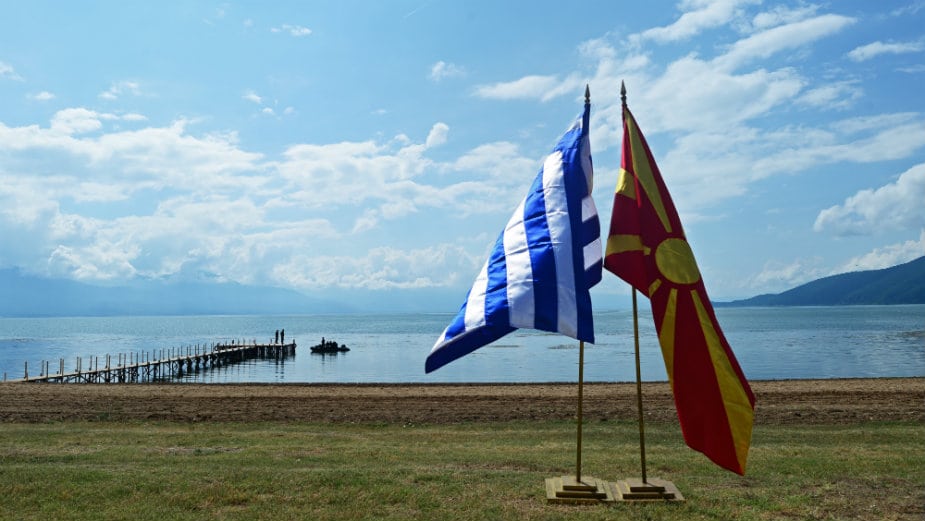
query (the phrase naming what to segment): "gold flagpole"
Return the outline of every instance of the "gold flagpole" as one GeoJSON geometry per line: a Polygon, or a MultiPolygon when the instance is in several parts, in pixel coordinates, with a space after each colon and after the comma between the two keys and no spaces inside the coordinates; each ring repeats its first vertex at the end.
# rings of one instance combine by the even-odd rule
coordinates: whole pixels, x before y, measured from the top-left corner
{"type": "MultiPolygon", "coordinates": [[[[641,479],[630,478],[614,483],[615,493],[618,501],[683,501],[683,497],[672,482],[655,478],[650,482],[647,475],[645,448],[645,433],[641,375],[640,348],[638,320],[637,289],[633,286],[632,293],[634,342],[639,432],[641,467],[641,479]]],[[[627,111],[626,91],[625,84],[621,81],[621,98],[624,121],[627,111]]]]}
{"type": "Polygon", "coordinates": [[[641,480],[643,484],[648,484],[646,467],[645,446],[645,435],[643,405],[642,392],[640,354],[638,320],[637,291],[634,287],[632,293],[635,358],[637,401],[639,430],[641,465],[641,480]]]}
{"type": "Polygon", "coordinates": [[[582,465],[582,434],[583,412],[583,372],[584,350],[584,341],[580,341],[579,364],[578,389],[578,402],[577,425],[577,457],[575,481],[581,483],[582,465]]]}
{"type": "MultiPolygon", "coordinates": [[[[614,494],[612,486],[606,482],[590,476],[582,476],[582,435],[583,413],[583,377],[584,355],[584,341],[579,341],[578,405],[577,416],[577,451],[575,476],[565,476],[546,479],[547,500],[552,503],[597,503],[603,501],[614,501],[614,494]]],[[[586,85],[585,98],[586,107],[590,106],[590,87],[586,85]]]]}

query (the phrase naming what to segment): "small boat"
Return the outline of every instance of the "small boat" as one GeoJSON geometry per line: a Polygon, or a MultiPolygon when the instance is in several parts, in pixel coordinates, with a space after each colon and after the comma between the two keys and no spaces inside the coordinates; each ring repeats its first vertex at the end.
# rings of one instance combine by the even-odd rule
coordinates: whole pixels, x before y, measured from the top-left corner
{"type": "Polygon", "coordinates": [[[341,345],[334,341],[326,341],[311,347],[310,350],[313,353],[319,353],[323,354],[332,353],[346,352],[350,350],[346,345],[341,345]]]}

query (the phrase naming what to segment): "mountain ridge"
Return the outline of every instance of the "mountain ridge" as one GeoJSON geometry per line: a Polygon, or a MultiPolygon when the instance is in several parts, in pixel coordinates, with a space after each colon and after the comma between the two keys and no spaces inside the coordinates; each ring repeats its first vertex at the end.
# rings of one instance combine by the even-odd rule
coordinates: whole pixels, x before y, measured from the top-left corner
{"type": "Polygon", "coordinates": [[[824,277],[804,284],[778,294],[764,294],[745,299],[726,302],[714,302],[715,306],[726,307],[771,306],[813,306],[925,304],[925,256],[909,262],[883,269],[852,272],[824,277]]]}
{"type": "MultiPolygon", "coordinates": [[[[308,295],[288,288],[251,286],[231,282],[142,280],[122,286],[95,285],[66,279],[49,279],[23,274],[17,269],[0,269],[0,317],[112,316],[223,315],[280,315],[397,312],[431,312],[437,309],[449,312],[458,308],[459,293],[448,288],[409,290],[380,290],[372,294],[355,289],[339,289],[308,295]]],[[[745,299],[714,303],[716,307],[809,306],[882,304],[925,304],[925,256],[910,262],[883,269],[846,273],[822,278],[777,294],[765,294],[745,299]]]]}

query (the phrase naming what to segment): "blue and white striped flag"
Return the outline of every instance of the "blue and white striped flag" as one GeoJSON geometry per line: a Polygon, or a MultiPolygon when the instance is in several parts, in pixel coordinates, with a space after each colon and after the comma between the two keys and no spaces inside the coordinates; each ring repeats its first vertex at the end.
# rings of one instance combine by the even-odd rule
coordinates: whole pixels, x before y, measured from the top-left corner
{"type": "Polygon", "coordinates": [[[558,144],[546,158],[526,197],[513,214],[472,287],[458,314],[436,342],[425,363],[425,369],[428,373],[504,336],[518,328],[530,328],[560,333],[581,341],[594,342],[594,334],[590,288],[601,280],[602,254],[598,214],[592,197],[593,173],[588,132],[590,105],[586,103],[583,113],[561,138],[558,144]]]}

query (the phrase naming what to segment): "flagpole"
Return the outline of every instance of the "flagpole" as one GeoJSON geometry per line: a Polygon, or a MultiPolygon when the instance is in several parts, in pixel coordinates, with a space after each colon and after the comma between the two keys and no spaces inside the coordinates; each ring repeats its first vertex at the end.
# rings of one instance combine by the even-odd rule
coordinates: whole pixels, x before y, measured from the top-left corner
{"type": "Polygon", "coordinates": [[[580,341],[579,360],[578,393],[577,433],[577,437],[576,482],[581,482],[582,466],[582,435],[583,413],[583,372],[584,350],[584,341],[580,341]]]}
{"type": "MultiPolygon", "coordinates": [[[[641,378],[640,347],[639,340],[638,317],[637,290],[633,286],[632,295],[634,339],[635,361],[637,397],[638,422],[639,426],[640,451],[641,465],[641,480],[643,485],[648,484],[647,475],[645,451],[645,433],[641,378]]],[[[622,115],[625,120],[627,105],[626,89],[625,83],[621,81],[621,91],[622,115]]]]}
{"type": "MultiPolygon", "coordinates": [[[[545,482],[546,486],[547,500],[552,503],[588,503],[609,502],[615,501],[615,492],[611,484],[593,477],[582,475],[582,437],[583,415],[583,377],[584,355],[584,341],[579,339],[578,399],[577,418],[577,450],[575,476],[567,475],[559,477],[547,478],[545,482]]],[[[583,128],[587,129],[590,106],[590,89],[586,84],[585,97],[585,110],[582,122],[583,128]]]]}
{"type": "MultiPolygon", "coordinates": [[[[645,434],[641,374],[640,349],[638,318],[637,289],[633,285],[632,294],[634,342],[638,417],[640,448],[641,472],[641,479],[629,478],[615,483],[615,488],[618,501],[684,501],[683,497],[672,482],[654,478],[650,484],[647,474],[645,448],[645,434]]],[[[627,139],[626,128],[627,107],[625,83],[621,82],[621,90],[622,114],[624,122],[624,140],[627,139]]],[[[632,176],[636,177],[635,167],[632,176]]]]}
{"type": "MultiPolygon", "coordinates": [[[[583,414],[583,376],[584,354],[584,342],[582,339],[579,344],[579,363],[578,386],[577,434],[577,443],[576,470],[575,481],[581,484],[582,466],[582,436],[583,414]]],[[[589,85],[586,85],[585,98],[585,106],[590,105],[590,94],[589,85]]]]}
{"type": "Polygon", "coordinates": [[[635,359],[637,399],[641,462],[641,480],[643,484],[648,484],[646,467],[645,444],[645,435],[643,405],[641,378],[640,350],[639,343],[638,315],[637,298],[637,290],[633,287],[632,294],[635,359]]]}

